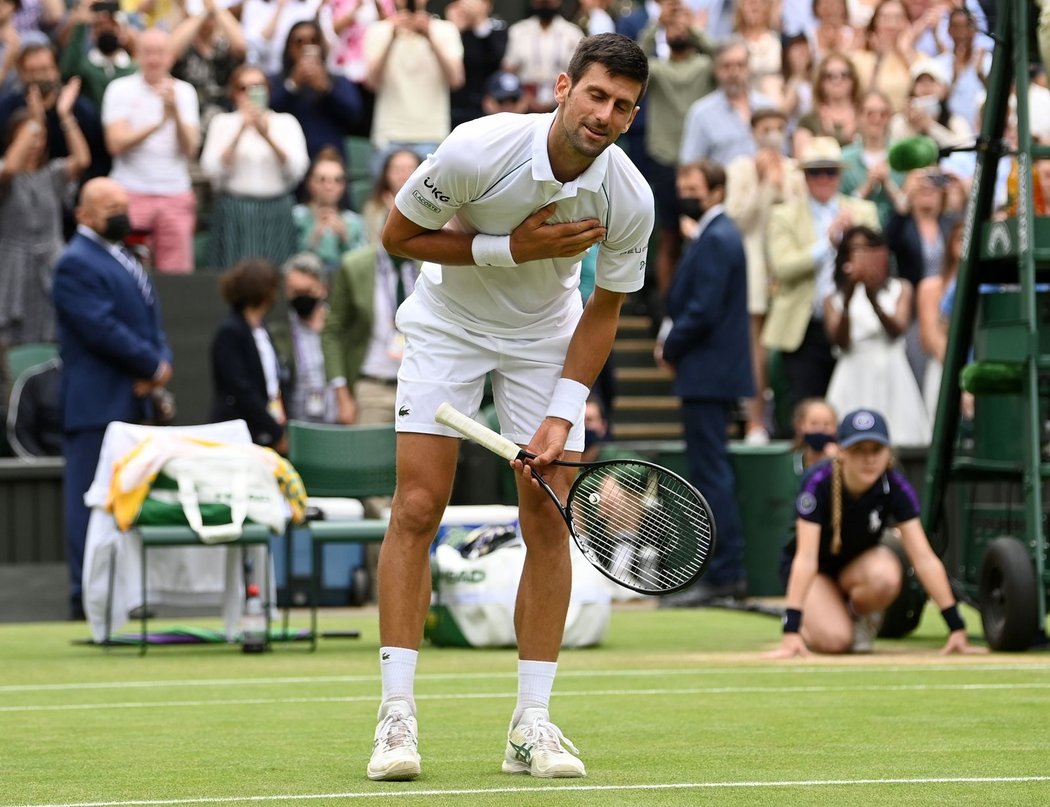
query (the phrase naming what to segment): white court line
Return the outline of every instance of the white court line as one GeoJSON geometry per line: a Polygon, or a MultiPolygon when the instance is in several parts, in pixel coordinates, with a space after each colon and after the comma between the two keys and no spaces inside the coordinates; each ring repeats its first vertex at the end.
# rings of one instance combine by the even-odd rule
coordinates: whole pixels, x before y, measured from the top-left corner
{"type": "Polygon", "coordinates": [[[464,796],[498,794],[514,794],[519,795],[543,792],[612,792],[678,790],[778,788],[809,787],[833,787],[875,785],[988,784],[1019,784],[1050,781],[1050,776],[1035,775],[1006,777],[934,777],[912,778],[757,781],[679,783],[636,785],[582,785],[569,784],[490,788],[438,790],[397,790],[319,794],[205,797],[153,800],[108,801],[11,805],[6,807],[173,807],[177,805],[246,803],[319,800],[323,799],[402,798],[414,796],[464,796]]]}
{"type": "MultiPolygon", "coordinates": [[[[831,674],[869,672],[924,673],[930,671],[1005,672],[1049,671],[1050,664],[916,664],[883,666],[876,664],[841,666],[785,666],[765,663],[761,666],[712,667],[669,669],[558,671],[558,679],[572,678],[736,675],[744,671],[748,674],[774,674],[781,677],[790,674],[831,674]]],[[[364,675],[282,677],[92,682],[76,682],[64,684],[28,684],[0,686],[0,693],[119,689],[166,689],[176,687],[211,687],[329,683],[372,683],[382,680],[378,674],[364,675]]],[[[517,672],[422,674],[416,676],[416,682],[451,680],[508,679],[517,677],[517,672]]]]}
{"type": "MultiPolygon", "coordinates": [[[[885,685],[770,687],[724,687],[602,690],[582,691],[565,690],[553,693],[557,697],[648,697],[725,694],[807,694],[861,692],[906,692],[1031,690],[1050,689],[1050,682],[1030,683],[946,684],[885,685]]],[[[119,709],[180,708],[229,706],[376,702],[376,694],[356,696],[334,697],[261,698],[167,701],[5,706],[0,708],[0,713],[55,712],[119,709]]],[[[415,701],[430,701],[508,699],[515,697],[513,692],[488,693],[416,694],[415,701]]]]}

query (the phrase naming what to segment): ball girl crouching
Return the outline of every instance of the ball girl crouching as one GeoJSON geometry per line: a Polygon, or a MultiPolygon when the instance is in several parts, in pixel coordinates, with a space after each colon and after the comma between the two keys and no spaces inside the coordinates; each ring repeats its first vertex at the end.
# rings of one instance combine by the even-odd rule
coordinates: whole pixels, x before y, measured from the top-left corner
{"type": "Polygon", "coordinates": [[[899,595],[903,577],[901,565],[893,551],[879,543],[886,528],[896,523],[905,551],[927,593],[939,607],[950,632],[942,653],[974,653],[988,650],[970,645],[945,568],[929,543],[919,518],[919,503],[915,491],[903,475],[891,467],[892,456],[886,420],[876,411],[861,408],[846,415],[838,428],[839,452],[834,459],[818,464],[804,477],[796,503],[797,517],[796,538],[785,559],[790,564],[781,647],[765,655],[770,658],[787,658],[806,655],[811,651],[823,653],[868,652],[881,623],[882,613],[899,595]]]}

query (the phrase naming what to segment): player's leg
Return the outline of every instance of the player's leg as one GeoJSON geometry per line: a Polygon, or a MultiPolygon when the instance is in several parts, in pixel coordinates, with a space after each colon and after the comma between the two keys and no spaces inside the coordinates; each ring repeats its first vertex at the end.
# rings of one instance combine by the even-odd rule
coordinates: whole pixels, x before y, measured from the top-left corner
{"type": "MultiPolygon", "coordinates": [[[[515,628],[519,649],[517,703],[512,717],[502,769],[512,773],[525,773],[544,778],[577,777],[586,775],[583,763],[574,755],[576,748],[549,719],[549,703],[562,639],[572,583],[568,527],[545,492],[518,477],[519,522],[527,550],[515,607],[515,628]]],[[[507,343],[504,354],[516,358],[502,362],[501,371],[493,379],[494,399],[504,435],[524,446],[538,428],[560,370],[565,345],[557,345],[558,340],[545,340],[545,344],[507,343]]],[[[575,473],[574,469],[554,466],[544,471],[544,477],[563,502],[575,473]]],[[[578,460],[583,438],[582,407],[579,418],[570,431],[564,459],[578,460]]]]}
{"type": "Polygon", "coordinates": [[[853,623],[846,607],[844,596],[837,583],[825,574],[818,574],[814,579],[806,596],[802,609],[804,615],[801,634],[809,649],[819,653],[836,654],[845,653],[850,649],[853,637],[853,623]]]}
{"type": "Polygon", "coordinates": [[[435,315],[413,295],[398,309],[397,324],[407,343],[399,371],[394,420],[398,434],[397,457],[397,485],[391,507],[390,523],[380,553],[378,579],[383,699],[368,776],[373,779],[412,779],[420,773],[414,698],[415,667],[431,593],[429,550],[450,496],[460,441],[455,432],[434,422],[434,413],[444,400],[464,412],[476,411],[482,395],[485,375],[493,360],[462,328],[435,315]]]}
{"type": "Polygon", "coordinates": [[[903,580],[903,570],[897,556],[886,546],[876,546],[859,556],[843,569],[839,577],[839,583],[846,596],[847,607],[854,621],[854,637],[852,646],[853,652],[870,652],[873,648],[873,642],[881,625],[884,611],[899,595],[903,580]]]}
{"type": "MultiPolygon", "coordinates": [[[[555,662],[558,658],[571,589],[571,567],[568,529],[563,519],[545,492],[526,482],[519,476],[517,480],[520,525],[527,551],[515,608],[515,629],[521,658],[555,662]]],[[[563,501],[576,469],[557,467],[544,472],[543,476],[563,501]]],[[[566,459],[578,459],[577,452],[566,452],[566,459]]]]}
{"type": "Polygon", "coordinates": [[[375,780],[400,780],[416,778],[421,770],[418,748],[418,731],[415,717],[414,682],[416,663],[431,592],[429,547],[437,531],[450,494],[455,471],[458,442],[452,438],[426,434],[400,433],[397,447],[397,486],[391,505],[390,523],[380,551],[378,575],[381,657],[383,696],[367,776],[375,780]]]}
{"type": "MultiPolygon", "coordinates": [[[[585,775],[585,768],[575,747],[550,720],[549,705],[570,596],[572,580],[568,529],[547,494],[518,477],[520,525],[527,549],[515,607],[515,629],[519,647],[517,703],[512,717],[502,770],[509,773],[526,773],[543,778],[581,777],[585,775]]],[[[563,501],[574,474],[574,469],[552,468],[543,475],[563,501]]],[[[578,452],[566,452],[565,459],[578,460],[578,452]]]]}

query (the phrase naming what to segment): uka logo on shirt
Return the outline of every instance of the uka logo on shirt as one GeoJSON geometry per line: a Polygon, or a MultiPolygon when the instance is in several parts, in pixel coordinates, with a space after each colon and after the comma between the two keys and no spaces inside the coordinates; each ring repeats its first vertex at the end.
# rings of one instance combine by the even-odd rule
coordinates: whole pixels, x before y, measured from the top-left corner
{"type": "Polygon", "coordinates": [[[430,190],[432,196],[440,202],[447,203],[450,201],[450,197],[439,190],[434,182],[428,176],[424,180],[424,186],[430,190]]]}

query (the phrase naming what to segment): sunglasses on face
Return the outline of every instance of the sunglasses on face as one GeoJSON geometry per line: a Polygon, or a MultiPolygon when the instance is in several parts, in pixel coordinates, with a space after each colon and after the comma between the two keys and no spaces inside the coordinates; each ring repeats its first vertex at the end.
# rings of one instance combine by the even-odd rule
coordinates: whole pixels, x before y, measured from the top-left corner
{"type": "Polygon", "coordinates": [[[837,177],[839,174],[839,169],[832,167],[816,167],[803,169],[806,176],[816,178],[820,177],[827,178],[837,177]]]}

